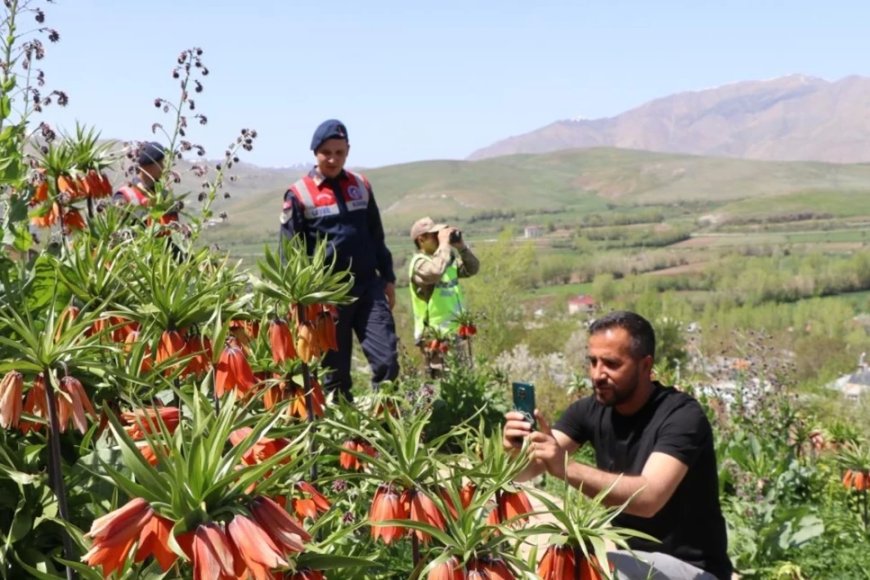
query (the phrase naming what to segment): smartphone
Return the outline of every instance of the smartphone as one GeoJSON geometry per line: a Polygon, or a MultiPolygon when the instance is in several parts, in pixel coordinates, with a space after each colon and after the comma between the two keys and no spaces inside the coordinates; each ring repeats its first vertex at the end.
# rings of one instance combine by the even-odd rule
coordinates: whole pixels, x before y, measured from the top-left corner
{"type": "Polygon", "coordinates": [[[524,414],[527,421],[532,425],[532,429],[536,430],[536,422],[534,414],[535,407],[535,392],[534,385],[528,383],[512,382],[513,402],[514,409],[524,414]]]}

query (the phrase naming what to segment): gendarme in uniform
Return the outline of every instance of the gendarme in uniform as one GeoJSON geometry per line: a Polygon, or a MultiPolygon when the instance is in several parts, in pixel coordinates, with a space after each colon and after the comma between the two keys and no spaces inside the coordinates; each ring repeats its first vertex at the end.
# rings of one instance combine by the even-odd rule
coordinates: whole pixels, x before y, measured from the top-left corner
{"type": "Polygon", "coordinates": [[[317,238],[325,238],[328,242],[327,253],[336,259],[336,271],[349,270],[355,279],[351,293],[357,300],[351,304],[340,308],[337,330],[338,351],[328,351],[323,364],[333,370],[327,375],[324,386],[327,390],[341,393],[350,400],[351,376],[352,332],[356,335],[371,366],[373,384],[394,379],[398,374],[397,340],[394,320],[384,291],[393,290],[395,281],[391,254],[386,246],[381,218],[370,183],[363,175],[343,169],[348,147],[346,126],[336,120],[327,120],[315,130],[311,145],[318,164],[308,174],[291,185],[285,194],[281,219],[281,234],[288,237],[303,236],[309,252],[313,251],[317,238]]]}

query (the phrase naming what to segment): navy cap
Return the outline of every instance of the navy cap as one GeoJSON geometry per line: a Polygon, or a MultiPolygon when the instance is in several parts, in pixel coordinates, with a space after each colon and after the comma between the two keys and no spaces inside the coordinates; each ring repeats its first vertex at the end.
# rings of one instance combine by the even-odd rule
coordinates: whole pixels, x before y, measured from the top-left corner
{"type": "Polygon", "coordinates": [[[311,143],[311,150],[316,152],[323,143],[328,140],[334,138],[338,138],[348,140],[348,135],[346,127],[341,121],[334,119],[330,119],[320,124],[315,131],[311,143]]]}
{"type": "Polygon", "coordinates": [[[166,152],[162,145],[156,142],[148,142],[143,144],[138,153],[137,160],[137,164],[141,166],[156,163],[160,163],[165,157],[166,152]]]}

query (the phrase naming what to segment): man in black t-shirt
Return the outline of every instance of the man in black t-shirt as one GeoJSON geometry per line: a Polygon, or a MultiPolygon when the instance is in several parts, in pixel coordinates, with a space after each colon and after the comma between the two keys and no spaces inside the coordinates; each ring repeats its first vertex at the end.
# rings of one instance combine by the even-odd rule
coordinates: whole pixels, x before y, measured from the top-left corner
{"type": "Polygon", "coordinates": [[[637,539],[627,541],[633,552],[611,552],[608,557],[622,579],[730,579],[733,570],[727,554],[726,530],[718,499],[718,480],[711,425],[696,399],[651,380],[655,346],[654,332],[649,322],[633,312],[614,312],[595,321],[589,329],[588,364],[595,395],[573,403],[551,429],[543,415],[535,411],[538,428],[535,432],[520,412],[507,413],[503,444],[508,450],[519,451],[525,438],[531,463],[517,480],[524,481],[546,471],[593,496],[613,486],[605,502],[612,506],[630,502],[613,524],[637,530],[659,539],[660,543],[637,539]],[[595,449],[597,468],[574,462],[570,455],[588,441],[595,449]]]}

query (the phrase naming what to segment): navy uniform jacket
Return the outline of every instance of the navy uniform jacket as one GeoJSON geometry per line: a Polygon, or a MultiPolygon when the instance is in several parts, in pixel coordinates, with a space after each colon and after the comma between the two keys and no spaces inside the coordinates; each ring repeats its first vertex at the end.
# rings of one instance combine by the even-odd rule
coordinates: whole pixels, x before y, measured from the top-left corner
{"type": "Polygon", "coordinates": [[[330,260],[332,255],[336,256],[336,271],[350,269],[355,279],[351,294],[361,296],[373,281],[380,279],[387,283],[395,282],[391,253],[385,245],[385,237],[380,215],[370,184],[363,175],[343,170],[336,178],[326,179],[315,166],[309,174],[296,182],[285,192],[281,224],[281,234],[288,237],[299,234],[304,236],[310,253],[318,236],[330,242],[327,250],[330,260]]]}

